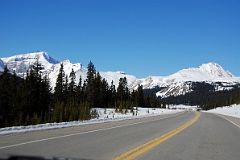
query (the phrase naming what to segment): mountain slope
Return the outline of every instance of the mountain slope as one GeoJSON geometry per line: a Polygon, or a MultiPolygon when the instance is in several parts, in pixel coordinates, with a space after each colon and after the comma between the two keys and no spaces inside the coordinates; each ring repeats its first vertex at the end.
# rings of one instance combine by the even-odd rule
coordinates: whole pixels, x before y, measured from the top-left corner
{"type": "MultiPolygon", "coordinates": [[[[240,78],[236,77],[229,72],[224,70],[221,66],[215,63],[209,62],[211,63],[203,64],[197,68],[193,68],[185,69],[179,71],[169,76],[163,77],[155,78],[154,83],[150,85],[153,86],[159,86],[163,88],[157,94],[157,96],[161,96],[162,98],[172,96],[176,96],[183,95],[189,92],[193,91],[192,86],[192,82],[205,82],[210,84],[214,86],[215,87],[215,91],[224,90],[228,90],[232,89],[232,86],[237,84],[240,83],[240,78]]],[[[144,82],[148,85],[150,83],[144,82]]]]}
{"type": "Polygon", "coordinates": [[[59,63],[59,62],[51,57],[45,52],[35,52],[33,53],[21,54],[14,56],[3,58],[1,58],[1,59],[11,72],[15,72],[14,71],[18,74],[16,75],[22,76],[26,73],[30,66],[34,64],[37,60],[46,68],[44,69],[49,69],[53,66],[52,65],[59,63]]]}
{"type": "MultiPolygon", "coordinates": [[[[128,81],[128,86],[132,89],[136,89],[138,85],[143,85],[143,89],[152,89],[158,87],[160,88],[156,95],[163,98],[165,97],[182,95],[194,91],[192,86],[193,82],[205,82],[214,86],[216,91],[219,90],[230,90],[233,85],[240,83],[240,78],[236,77],[229,72],[224,70],[221,66],[215,63],[211,62],[212,63],[203,64],[197,68],[193,68],[185,69],[179,71],[169,76],[150,76],[146,78],[138,79],[132,75],[128,75],[123,72],[100,72],[101,76],[107,80],[110,85],[112,80],[117,87],[120,78],[126,77],[128,81]]],[[[44,67],[43,73],[49,76],[51,82],[51,86],[54,87],[55,85],[57,76],[60,68],[60,64],[63,63],[64,65],[64,70],[66,75],[69,75],[72,69],[76,72],[77,83],[80,75],[84,81],[86,78],[87,69],[83,67],[80,63],[73,64],[69,60],[65,60],[60,62],[56,60],[50,56],[45,52],[33,52],[35,53],[30,53],[8,57],[1,59],[5,66],[6,64],[11,72],[16,71],[17,75],[23,77],[31,65],[32,65],[38,60],[44,67]]],[[[0,68],[1,66],[1,60],[0,62],[0,68]]]]}
{"type": "Polygon", "coordinates": [[[193,68],[185,69],[181,70],[176,73],[171,75],[167,78],[168,80],[181,81],[209,81],[216,82],[218,81],[231,82],[236,80],[233,75],[229,72],[224,70],[221,66],[215,63],[209,62],[211,63],[203,64],[197,68],[193,68]]]}

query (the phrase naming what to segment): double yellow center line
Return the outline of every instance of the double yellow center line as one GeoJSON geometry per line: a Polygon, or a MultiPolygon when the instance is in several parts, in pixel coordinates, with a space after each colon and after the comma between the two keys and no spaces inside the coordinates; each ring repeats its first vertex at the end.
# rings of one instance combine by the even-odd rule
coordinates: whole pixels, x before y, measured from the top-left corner
{"type": "Polygon", "coordinates": [[[201,113],[200,112],[196,112],[194,118],[193,118],[179,127],[159,137],[149,141],[146,143],[139,146],[124,153],[112,159],[115,160],[132,160],[146,153],[158,145],[176,135],[185,129],[189,127],[197,121],[201,115],[201,113]]]}

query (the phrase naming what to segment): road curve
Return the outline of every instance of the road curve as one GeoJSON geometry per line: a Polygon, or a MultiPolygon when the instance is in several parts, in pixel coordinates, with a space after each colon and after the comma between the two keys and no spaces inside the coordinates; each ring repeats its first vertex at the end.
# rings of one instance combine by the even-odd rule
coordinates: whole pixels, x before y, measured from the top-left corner
{"type": "Polygon", "coordinates": [[[144,160],[169,159],[181,159],[185,160],[200,159],[227,159],[229,160],[234,159],[238,160],[240,156],[239,147],[240,149],[240,128],[219,116],[212,114],[202,113],[199,119],[196,117],[196,113],[192,112],[185,112],[181,114],[168,115],[144,118],[140,119],[115,122],[111,122],[99,124],[52,130],[23,133],[19,134],[5,135],[0,136],[0,157],[4,158],[10,155],[28,155],[50,157],[64,157],[79,158],[93,160],[108,160],[113,159],[121,155],[153,140],[159,139],[162,136],[174,131],[184,125],[189,123],[190,125],[178,132],[164,141],[158,143],[149,150],[140,153],[135,159],[144,160]],[[191,125],[190,123],[195,118],[196,119],[191,125]]]}

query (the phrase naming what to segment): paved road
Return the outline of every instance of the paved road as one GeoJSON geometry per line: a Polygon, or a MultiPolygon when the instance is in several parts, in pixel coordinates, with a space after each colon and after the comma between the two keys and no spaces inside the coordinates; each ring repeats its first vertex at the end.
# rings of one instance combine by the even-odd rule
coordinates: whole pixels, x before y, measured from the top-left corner
{"type": "Polygon", "coordinates": [[[93,125],[52,130],[17,134],[0,136],[0,157],[6,157],[13,154],[28,155],[51,157],[61,157],[82,158],[92,160],[96,160],[125,159],[131,159],[134,154],[138,155],[136,159],[143,160],[154,160],[159,159],[176,160],[213,159],[221,160],[229,159],[238,160],[240,156],[240,128],[219,116],[203,112],[200,116],[193,112],[186,112],[175,115],[169,115],[152,117],[135,120],[130,120],[115,122],[111,122],[93,125]],[[122,155],[128,156],[121,158],[122,155]]]}

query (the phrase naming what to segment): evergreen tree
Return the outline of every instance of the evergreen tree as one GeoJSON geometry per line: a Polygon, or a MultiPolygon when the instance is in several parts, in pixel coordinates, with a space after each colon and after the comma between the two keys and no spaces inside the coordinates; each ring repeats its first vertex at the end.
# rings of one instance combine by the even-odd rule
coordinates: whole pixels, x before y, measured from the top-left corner
{"type": "Polygon", "coordinates": [[[117,95],[115,86],[113,81],[111,81],[111,83],[109,91],[111,93],[109,93],[110,107],[114,107],[115,108],[116,107],[117,99],[117,95]]]}
{"type": "Polygon", "coordinates": [[[74,71],[72,68],[72,70],[69,77],[70,78],[69,89],[70,94],[73,95],[76,90],[76,81],[75,83],[76,79],[76,76],[74,71]]]}
{"type": "Polygon", "coordinates": [[[94,107],[95,103],[94,103],[96,100],[95,93],[94,82],[96,75],[96,70],[92,62],[90,60],[90,63],[88,65],[87,78],[86,83],[87,81],[86,85],[87,83],[86,87],[87,103],[86,105],[89,105],[90,108],[94,107]]]}
{"type": "Polygon", "coordinates": [[[93,85],[94,85],[93,89],[94,87],[93,92],[93,98],[94,96],[93,101],[93,106],[91,107],[103,107],[102,99],[100,98],[103,98],[102,95],[103,97],[102,93],[103,95],[101,88],[102,90],[101,86],[102,88],[102,82],[101,78],[102,79],[100,74],[101,73],[97,72],[94,79],[93,80],[93,85]]]}
{"type": "Polygon", "coordinates": [[[64,71],[64,67],[63,64],[61,64],[58,76],[56,81],[56,85],[54,91],[55,101],[59,101],[63,100],[64,96],[63,94],[64,88],[64,81],[65,83],[64,79],[65,75],[64,71]]]}
{"type": "Polygon", "coordinates": [[[140,107],[144,107],[145,106],[144,97],[143,86],[142,85],[138,85],[137,92],[137,106],[140,107]]]}
{"type": "Polygon", "coordinates": [[[88,84],[92,83],[96,75],[96,70],[94,64],[90,61],[87,68],[88,69],[87,74],[87,82],[88,84]]]}
{"type": "Polygon", "coordinates": [[[107,79],[103,79],[101,82],[100,91],[99,98],[100,96],[99,100],[100,98],[100,102],[99,102],[101,107],[107,108],[109,104],[109,97],[110,99],[109,90],[109,86],[107,81],[105,80],[107,79]]]}
{"type": "Polygon", "coordinates": [[[42,80],[40,88],[40,97],[41,107],[42,105],[41,110],[41,117],[43,121],[45,119],[43,118],[47,116],[46,115],[44,115],[50,111],[51,97],[52,97],[50,83],[49,78],[46,74],[42,80]]]}
{"type": "Polygon", "coordinates": [[[118,106],[119,110],[122,111],[122,109],[127,109],[128,107],[128,105],[129,93],[130,95],[129,90],[127,86],[127,80],[125,76],[124,78],[120,78],[119,80],[119,84],[117,90],[118,106]]]}
{"type": "Polygon", "coordinates": [[[2,127],[6,125],[7,121],[9,118],[10,109],[9,109],[11,105],[10,106],[10,101],[11,93],[9,91],[8,86],[9,88],[10,77],[8,68],[5,66],[4,70],[1,76],[0,87],[0,126],[2,127]]]}
{"type": "Polygon", "coordinates": [[[76,96],[79,104],[80,103],[81,103],[83,99],[83,94],[84,96],[82,86],[82,77],[80,76],[78,84],[76,88],[76,96]]]}
{"type": "Polygon", "coordinates": [[[61,99],[65,102],[66,102],[69,95],[69,88],[68,77],[66,74],[65,78],[65,82],[63,86],[63,99],[61,99]]]}

